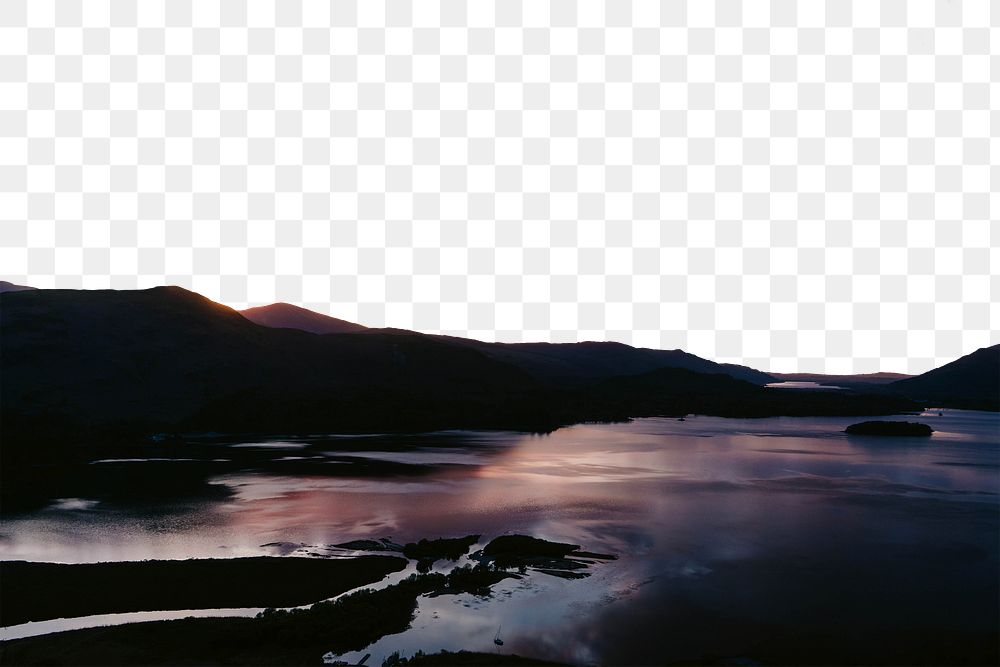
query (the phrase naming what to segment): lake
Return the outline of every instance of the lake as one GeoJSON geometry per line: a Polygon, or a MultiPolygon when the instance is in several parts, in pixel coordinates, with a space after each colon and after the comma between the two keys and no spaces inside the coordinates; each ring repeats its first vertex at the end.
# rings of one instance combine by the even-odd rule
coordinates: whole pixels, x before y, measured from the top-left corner
{"type": "Polygon", "coordinates": [[[65,490],[29,508],[5,509],[0,534],[0,558],[66,562],[261,555],[336,555],[330,545],[354,539],[391,537],[395,542],[481,533],[481,544],[502,533],[520,533],[582,545],[586,550],[619,555],[618,560],[593,565],[587,579],[567,580],[539,573],[496,585],[489,599],[466,595],[422,598],[412,628],[345,657],[354,660],[370,652],[374,666],[393,651],[492,650],[499,629],[507,652],[580,664],[638,664],[702,661],[729,663],[957,663],[997,660],[1000,601],[1000,414],[936,409],[918,417],[937,431],[929,438],[846,436],[842,430],[859,418],[641,419],[630,423],[576,425],[546,435],[456,431],[407,435],[279,437],[254,442],[217,436],[144,446],[128,453],[112,452],[58,474],[65,490]]]}

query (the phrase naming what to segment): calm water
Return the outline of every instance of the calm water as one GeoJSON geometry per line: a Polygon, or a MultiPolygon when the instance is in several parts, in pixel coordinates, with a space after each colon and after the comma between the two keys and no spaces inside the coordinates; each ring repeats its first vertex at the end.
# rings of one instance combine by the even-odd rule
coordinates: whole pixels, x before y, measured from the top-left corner
{"type": "Polygon", "coordinates": [[[843,390],[842,386],[826,385],[810,381],[785,381],[787,382],[771,383],[764,385],[769,388],[784,389],[793,389],[814,391],[818,390],[839,391],[843,390]]]}
{"type": "Polygon", "coordinates": [[[841,431],[853,418],[645,419],[626,424],[573,426],[542,436],[497,432],[449,432],[409,436],[323,437],[250,443],[218,439],[172,445],[153,456],[105,457],[82,468],[71,493],[32,511],[4,516],[0,534],[0,558],[67,562],[285,554],[329,556],[329,545],[351,539],[389,537],[400,542],[427,537],[483,534],[482,542],[505,532],[526,533],[620,555],[619,560],[594,566],[590,579],[569,581],[541,574],[500,583],[487,600],[465,595],[422,599],[412,630],[384,638],[368,649],[376,666],[391,651],[494,650],[492,639],[500,626],[505,651],[577,663],[628,664],[739,657],[770,662],[960,662],[964,656],[994,656],[1000,615],[1000,415],[996,414],[945,410],[920,417],[937,431],[931,438],[848,437],[841,431]],[[127,490],[130,484],[107,484],[117,479],[179,479],[168,495],[127,490]]]}

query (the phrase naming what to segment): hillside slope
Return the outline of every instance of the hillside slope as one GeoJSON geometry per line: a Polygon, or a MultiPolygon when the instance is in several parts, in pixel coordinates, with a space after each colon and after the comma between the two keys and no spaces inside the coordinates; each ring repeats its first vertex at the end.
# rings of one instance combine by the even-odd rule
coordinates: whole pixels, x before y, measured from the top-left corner
{"type": "Polygon", "coordinates": [[[487,343],[465,339],[450,338],[454,342],[469,346],[491,357],[516,366],[537,379],[548,382],[559,382],[602,379],[622,375],[633,375],[664,368],[683,369],[702,373],[719,374],[760,385],[776,381],[769,375],[744,366],[717,363],[680,350],[663,350],[633,347],[619,342],[542,343],[487,343]]]}
{"type": "Polygon", "coordinates": [[[893,382],[887,386],[890,390],[915,398],[954,404],[995,410],[1000,409],[1000,345],[994,345],[989,347],[981,348],[950,363],[917,376],[893,382]]]}
{"type": "Polygon", "coordinates": [[[296,329],[319,334],[342,333],[357,333],[369,330],[365,326],[326,315],[291,304],[278,302],[273,304],[249,308],[239,311],[242,316],[258,325],[275,328],[285,328],[296,329]]]}
{"type": "Polygon", "coordinates": [[[258,326],[229,308],[178,287],[165,287],[139,291],[95,291],[43,290],[0,294],[0,334],[2,338],[2,404],[5,432],[20,426],[44,430],[56,424],[75,427],[112,426],[126,430],[205,428],[216,430],[305,430],[367,424],[377,415],[382,424],[445,425],[460,416],[467,423],[503,422],[512,416],[505,410],[520,400],[522,392],[533,392],[534,382],[520,371],[474,351],[413,334],[324,335],[258,326]]]}
{"type": "Polygon", "coordinates": [[[29,286],[15,284],[8,281],[0,280],[0,293],[36,290],[37,288],[29,286]]]}
{"type": "MultiPolygon", "coordinates": [[[[459,337],[434,335],[437,339],[476,350],[493,359],[516,366],[532,377],[550,385],[573,381],[590,381],[622,375],[643,373],[662,368],[679,368],[705,373],[722,374],[760,385],[776,381],[771,375],[744,366],[717,363],[680,350],[664,350],[634,347],[615,342],[543,343],[493,343],[459,337]]],[[[278,303],[239,311],[243,316],[262,326],[298,329],[315,333],[371,333],[425,335],[398,329],[373,329],[284,303],[278,303]]]]}

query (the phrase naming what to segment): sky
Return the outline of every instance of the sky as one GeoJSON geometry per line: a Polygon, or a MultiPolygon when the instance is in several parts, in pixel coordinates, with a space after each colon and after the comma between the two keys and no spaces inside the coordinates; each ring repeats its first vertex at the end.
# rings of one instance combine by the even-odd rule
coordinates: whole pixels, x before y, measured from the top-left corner
{"type": "Polygon", "coordinates": [[[599,2],[581,1],[426,2],[90,1],[8,0],[0,5],[0,274],[10,281],[44,287],[133,288],[178,283],[236,308],[282,300],[372,326],[392,326],[496,340],[615,340],[648,347],[682,348],[702,356],[779,372],[921,372],[1000,339],[1000,242],[991,157],[997,150],[990,100],[998,98],[989,49],[997,33],[997,11],[985,0],[599,2]]]}

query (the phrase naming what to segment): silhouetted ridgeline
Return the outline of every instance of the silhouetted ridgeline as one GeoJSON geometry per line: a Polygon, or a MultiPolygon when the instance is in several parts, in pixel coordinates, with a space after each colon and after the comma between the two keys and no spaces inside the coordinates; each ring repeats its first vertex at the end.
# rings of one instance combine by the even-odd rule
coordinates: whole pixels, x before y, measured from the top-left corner
{"type": "Polygon", "coordinates": [[[823,384],[834,385],[860,392],[902,396],[928,406],[978,410],[1000,411],[1000,344],[979,349],[939,368],[931,370],[919,376],[903,376],[891,373],[880,373],[850,376],[841,376],[806,374],[775,374],[783,381],[813,381],[823,384]]]}
{"type": "Polygon", "coordinates": [[[5,442],[144,435],[156,432],[207,431],[246,433],[422,430],[454,427],[503,428],[544,431],[572,422],[693,413],[729,416],[810,415],[878,415],[920,408],[903,389],[926,375],[892,384],[896,391],[876,396],[845,392],[777,392],[759,386],[773,378],[752,369],[719,364],[679,351],[643,350],[616,343],[502,345],[393,330],[361,330],[357,333],[320,335],[292,329],[258,326],[233,310],[180,288],[164,287],[138,291],[30,290],[0,294],[2,420],[5,442]]]}
{"type": "MultiPolygon", "coordinates": [[[[535,378],[549,384],[640,373],[666,367],[687,369],[700,372],[724,374],[761,385],[776,381],[773,376],[754,369],[733,364],[720,364],[680,350],[664,350],[634,347],[614,342],[588,342],[559,344],[545,343],[491,343],[451,336],[435,335],[431,337],[453,344],[472,348],[494,359],[516,366],[535,378]]],[[[387,333],[421,335],[416,332],[397,329],[372,329],[285,303],[278,303],[244,310],[239,312],[255,323],[270,327],[298,329],[315,333],[387,333]]]]}
{"type": "Polygon", "coordinates": [[[237,431],[431,428],[461,423],[488,426],[518,423],[545,424],[547,416],[535,409],[534,384],[522,371],[477,352],[420,335],[380,334],[322,336],[294,330],[265,328],[252,323],[233,310],[178,288],[157,288],[143,291],[87,291],[45,290],[2,294],[0,311],[4,433],[30,436],[119,432],[142,433],[180,429],[237,431]]]}
{"type": "Polygon", "coordinates": [[[918,376],[897,381],[885,386],[890,391],[938,406],[1000,411],[1000,344],[976,350],[976,351],[938,368],[918,376]]]}
{"type": "Polygon", "coordinates": [[[35,290],[36,288],[29,286],[17,285],[8,281],[4,281],[0,280],[0,293],[7,292],[15,292],[20,291],[35,290]]]}
{"type": "Polygon", "coordinates": [[[365,326],[331,317],[289,303],[276,303],[268,305],[249,308],[239,311],[242,316],[259,325],[275,328],[291,328],[320,334],[341,333],[360,333],[369,330],[365,326]]]}
{"type": "Polygon", "coordinates": [[[591,381],[613,377],[643,373],[664,368],[675,368],[703,373],[720,374],[760,385],[776,381],[774,377],[751,368],[732,364],[720,364],[680,350],[663,350],[632,347],[618,342],[542,343],[490,343],[455,337],[438,337],[453,343],[475,349],[494,359],[516,366],[534,378],[548,385],[561,386],[569,382],[591,381]]]}

